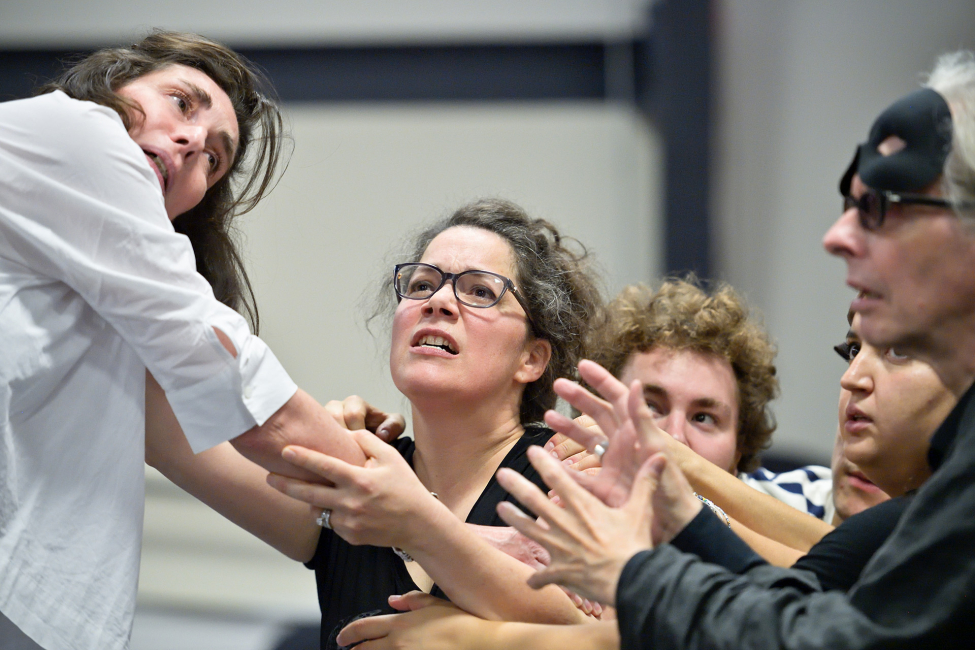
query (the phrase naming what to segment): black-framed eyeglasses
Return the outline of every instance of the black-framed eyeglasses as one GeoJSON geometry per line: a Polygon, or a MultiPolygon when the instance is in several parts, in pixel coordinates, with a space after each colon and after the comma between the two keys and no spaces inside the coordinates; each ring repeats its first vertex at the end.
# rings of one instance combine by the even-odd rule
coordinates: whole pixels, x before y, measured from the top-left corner
{"type": "Polygon", "coordinates": [[[859,341],[844,341],[843,343],[833,346],[833,350],[847,363],[851,363],[860,351],[861,345],[859,341]]]}
{"type": "Polygon", "coordinates": [[[949,208],[954,207],[965,209],[975,208],[975,203],[968,202],[960,203],[955,203],[942,198],[927,195],[895,192],[884,190],[876,190],[871,188],[867,190],[857,198],[850,196],[844,196],[843,212],[852,208],[856,208],[860,224],[866,230],[872,231],[880,228],[883,224],[889,206],[894,203],[907,205],[911,204],[932,206],[949,208]]]}
{"type": "Polygon", "coordinates": [[[454,294],[458,302],[467,306],[477,308],[489,308],[498,304],[506,291],[510,291],[525,312],[527,321],[535,332],[535,327],[526,304],[514,284],[509,278],[493,272],[478,270],[470,270],[459,273],[447,273],[433,265],[416,262],[395,265],[394,270],[393,286],[398,299],[423,300],[429,298],[442,288],[447,282],[451,280],[454,294]]]}

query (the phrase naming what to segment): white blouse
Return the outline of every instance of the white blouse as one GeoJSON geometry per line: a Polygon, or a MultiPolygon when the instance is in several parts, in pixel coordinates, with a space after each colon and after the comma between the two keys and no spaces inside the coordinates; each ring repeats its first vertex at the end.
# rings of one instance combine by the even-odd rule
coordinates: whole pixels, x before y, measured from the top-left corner
{"type": "Polygon", "coordinates": [[[194,452],[202,451],[264,422],[292,396],[297,388],[268,347],[250,332],[243,317],[216,301],[207,282],[198,273],[189,240],[175,232],[166,214],[158,182],[140,148],[130,139],[115,111],[57,93],[0,104],[0,611],[43,647],[102,650],[128,647],[139,567],[144,494],[145,372],[147,368],[162,386],[194,452]],[[213,327],[228,335],[239,354],[236,359],[221,346],[213,327]]]}

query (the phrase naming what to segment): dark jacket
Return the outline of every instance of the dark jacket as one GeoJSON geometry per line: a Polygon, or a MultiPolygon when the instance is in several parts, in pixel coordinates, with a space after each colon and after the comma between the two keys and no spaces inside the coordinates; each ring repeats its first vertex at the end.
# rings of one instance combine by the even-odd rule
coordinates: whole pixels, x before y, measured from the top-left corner
{"type": "Polygon", "coordinates": [[[724,648],[830,650],[881,648],[975,648],[975,387],[969,389],[934,436],[928,458],[934,474],[915,496],[888,541],[877,551],[850,592],[811,592],[795,582],[798,572],[757,564],[740,576],[667,545],[635,555],[625,566],[618,585],[617,602],[622,649],[686,650],[724,648]]]}

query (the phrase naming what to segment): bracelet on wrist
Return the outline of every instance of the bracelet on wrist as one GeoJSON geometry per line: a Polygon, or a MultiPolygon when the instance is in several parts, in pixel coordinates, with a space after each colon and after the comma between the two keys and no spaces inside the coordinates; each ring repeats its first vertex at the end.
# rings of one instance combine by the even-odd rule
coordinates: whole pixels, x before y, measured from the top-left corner
{"type": "Polygon", "coordinates": [[[705,497],[695,492],[694,495],[717,516],[723,520],[730,529],[731,526],[730,519],[724,510],[705,497]]]}
{"type": "MultiPolygon", "coordinates": [[[[400,548],[398,547],[391,547],[392,551],[405,562],[409,563],[415,561],[414,558],[400,548]]],[[[433,497],[439,500],[438,494],[434,492],[429,492],[433,497]]]]}

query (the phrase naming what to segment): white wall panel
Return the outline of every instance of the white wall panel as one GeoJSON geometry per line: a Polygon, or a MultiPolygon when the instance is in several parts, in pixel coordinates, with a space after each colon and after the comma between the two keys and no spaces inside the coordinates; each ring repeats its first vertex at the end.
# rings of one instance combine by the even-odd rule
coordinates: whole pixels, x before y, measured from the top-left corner
{"type": "Polygon", "coordinates": [[[394,0],[281,0],[271,3],[261,0],[194,2],[187,0],[160,0],[152,3],[112,0],[5,0],[0,7],[0,47],[71,47],[129,41],[135,34],[155,27],[196,32],[241,45],[304,45],[371,42],[384,43],[549,40],[585,39],[610,40],[629,37],[645,23],[647,0],[412,0],[405,2],[394,0]]]}

